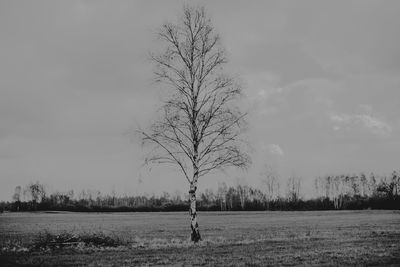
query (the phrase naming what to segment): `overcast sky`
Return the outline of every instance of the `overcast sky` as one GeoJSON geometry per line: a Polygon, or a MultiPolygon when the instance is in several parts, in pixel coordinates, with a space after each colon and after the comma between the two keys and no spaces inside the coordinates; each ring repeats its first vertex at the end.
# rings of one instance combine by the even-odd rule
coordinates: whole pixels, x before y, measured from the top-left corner
{"type": "MultiPolygon", "coordinates": [[[[166,167],[142,168],[143,152],[138,142],[125,134],[136,126],[146,127],[156,115],[156,110],[160,105],[160,87],[152,83],[152,67],[147,58],[148,53],[157,47],[156,29],[165,21],[176,21],[182,9],[183,1],[13,1],[0,1],[0,200],[10,200],[16,186],[38,180],[48,186],[49,190],[87,189],[130,194],[187,191],[187,182],[179,172],[166,167]]],[[[304,177],[303,194],[313,193],[312,179],[318,175],[344,173],[374,172],[384,174],[400,168],[400,1],[341,1],[203,1],[229,55],[228,69],[242,81],[246,98],[241,101],[242,108],[249,112],[249,128],[248,135],[252,149],[253,164],[248,172],[229,172],[202,178],[199,182],[200,190],[217,186],[218,182],[225,181],[229,184],[244,183],[257,186],[265,164],[273,166],[282,176],[282,184],[289,174],[304,177]]]]}

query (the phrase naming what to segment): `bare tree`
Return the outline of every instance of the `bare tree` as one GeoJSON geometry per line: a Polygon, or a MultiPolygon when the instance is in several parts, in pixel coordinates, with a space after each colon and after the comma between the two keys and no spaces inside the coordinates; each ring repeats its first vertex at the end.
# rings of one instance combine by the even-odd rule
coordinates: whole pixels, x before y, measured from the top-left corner
{"type": "Polygon", "coordinates": [[[155,74],[156,80],[172,90],[170,95],[165,101],[160,119],[154,123],[148,131],[141,131],[144,143],[152,144],[153,149],[150,155],[146,160],[147,163],[164,163],[176,165],[181,171],[189,184],[190,212],[192,233],[191,238],[195,243],[201,239],[197,222],[196,203],[196,193],[199,177],[203,176],[214,170],[220,170],[230,166],[244,168],[249,165],[250,159],[243,151],[246,143],[240,138],[244,129],[244,114],[231,103],[241,95],[241,88],[233,78],[223,73],[223,67],[227,60],[224,50],[220,47],[220,40],[203,8],[194,8],[185,6],[181,20],[176,24],[168,23],[163,25],[159,32],[159,37],[165,43],[166,48],[163,52],[150,55],[155,65],[155,74]]]}
{"type": "Polygon", "coordinates": [[[300,195],[301,181],[302,180],[301,177],[293,176],[292,176],[288,179],[287,186],[287,197],[289,201],[296,202],[300,199],[300,195]]]}
{"type": "Polygon", "coordinates": [[[15,208],[18,212],[20,208],[21,198],[21,193],[22,189],[21,186],[16,186],[14,192],[13,196],[12,198],[15,203],[15,208]]]}
{"type": "Polygon", "coordinates": [[[21,186],[16,186],[14,192],[13,196],[12,198],[14,202],[19,202],[21,198],[21,186]]]}
{"type": "Polygon", "coordinates": [[[219,183],[218,187],[217,196],[218,199],[220,204],[221,210],[222,211],[228,210],[227,209],[227,204],[226,197],[228,190],[226,183],[219,183]]]}
{"type": "Polygon", "coordinates": [[[238,185],[237,188],[237,192],[239,196],[241,209],[244,210],[245,208],[246,201],[247,201],[249,196],[250,190],[248,186],[246,185],[238,185]]]}
{"type": "Polygon", "coordinates": [[[273,199],[278,197],[280,184],[279,183],[279,175],[277,171],[270,165],[266,164],[262,173],[261,174],[261,182],[263,186],[264,188],[265,186],[265,192],[267,197],[268,205],[273,199]]]}
{"type": "Polygon", "coordinates": [[[32,201],[33,209],[36,210],[38,202],[43,201],[46,197],[46,191],[45,186],[38,181],[34,183],[31,182],[25,189],[24,192],[25,195],[29,195],[32,201]]]}

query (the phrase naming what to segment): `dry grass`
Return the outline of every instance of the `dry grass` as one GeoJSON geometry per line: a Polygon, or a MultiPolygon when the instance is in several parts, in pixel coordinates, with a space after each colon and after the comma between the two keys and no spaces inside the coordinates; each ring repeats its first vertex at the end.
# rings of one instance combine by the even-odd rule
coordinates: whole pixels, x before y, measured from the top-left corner
{"type": "Polygon", "coordinates": [[[400,265],[400,213],[393,211],[324,212],[248,212],[226,213],[200,213],[200,224],[204,240],[197,244],[189,242],[187,213],[93,214],[77,214],[73,213],[47,214],[5,214],[0,217],[0,263],[5,266],[26,265],[40,265],[49,266],[58,265],[71,266],[80,265],[105,266],[160,265],[232,265],[236,266],[283,265],[400,265]],[[48,244],[76,242],[79,246],[63,246],[55,247],[48,244]],[[41,243],[46,250],[32,249],[32,244],[41,243]],[[43,233],[43,229],[47,229],[48,235],[43,233]]]}

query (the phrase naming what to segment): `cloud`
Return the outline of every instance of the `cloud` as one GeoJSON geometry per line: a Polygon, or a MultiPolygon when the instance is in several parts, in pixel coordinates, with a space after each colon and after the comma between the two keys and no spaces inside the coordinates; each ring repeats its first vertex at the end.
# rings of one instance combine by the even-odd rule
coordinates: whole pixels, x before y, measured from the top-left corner
{"type": "Polygon", "coordinates": [[[278,87],[276,88],[272,88],[268,90],[262,89],[258,91],[257,95],[257,99],[266,99],[272,95],[274,94],[278,94],[282,92],[282,88],[278,87]]]}
{"type": "Polygon", "coordinates": [[[334,123],[333,129],[338,131],[342,129],[349,129],[357,127],[357,126],[362,127],[370,132],[375,135],[385,137],[390,136],[392,131],[392,127],[387,123],[382,120],[372,116],[373,115],[361,114],[347,114],[341,113],[343,114],[330,114],[330,120],[334,123]]]}
{"type": "Polygon", "coordinates": [[[272,154],[280,156],[283,156],[284,154],[284,153],[281,147],[277,144],[269,144],[267,147],[268,151],[272,154]]]}
{"type": "Polygon", "coordinates": [[[278,86],[279,76],[271,72],[262,72],[260,73],[256,73],[245,75],[244,78],[245,83],[244,92],[246,96],[246,109],[252,111],[256,115],[261,115],[261,116],[273,114],[277,111],[277,107],[269,102],[273,101],[283,93],[283,88],[278,86]]]}
{"type": "Polygon", "coordinates": [[[361,113],[368,114],[372,114],[372,107],[370,105],[364,104],[360,104],[359,107],[361,111],[361,113]]]}

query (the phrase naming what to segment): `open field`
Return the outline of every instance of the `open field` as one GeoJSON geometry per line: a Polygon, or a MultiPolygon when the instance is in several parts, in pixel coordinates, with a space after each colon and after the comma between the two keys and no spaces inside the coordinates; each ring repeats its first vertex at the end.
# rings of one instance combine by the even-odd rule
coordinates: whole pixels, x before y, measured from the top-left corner
{"type": "Polygon", "coordinates": [[[53,266],[58,265],[124,266],[137,265],[308,265],[400,265],[400,211],[365,211],[329,211],[295,212],[199,212],[199,221],[203,241],[195,245],[189,243],[189,222],[188,213],[7,213],[0,215],[0,266],[33,265],[53,266]],[[32,249],[32,245],[39,234],[45,231],[53,233],[102,233],[123,240],[123,245],[116,247],[70,247],[44,250],[32,249]]]}

